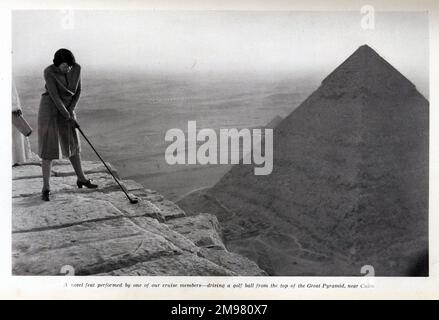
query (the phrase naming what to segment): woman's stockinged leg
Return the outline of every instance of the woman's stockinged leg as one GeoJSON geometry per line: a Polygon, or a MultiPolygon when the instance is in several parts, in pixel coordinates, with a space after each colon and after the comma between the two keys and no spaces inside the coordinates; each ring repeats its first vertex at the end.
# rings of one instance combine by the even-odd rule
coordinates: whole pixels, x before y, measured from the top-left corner
{"type": "Polygon", "coordinates": [[[48,160],[44,159],[42,161],[42,165],[43,183],[43,191],[49,191],[50,189],[50,178],[51,172],[52,160],[48,160]]]}
{"type": "Polygon", "coordinates": [[[79,181],[83,182],[87,180],[83,172],[82,166],[81,163],[81,159],[80,154],[75,154],[77,155],[74,155],[69,158],[72,165],[74,169],[79,181]]]}
{"type": "Polygon", "coordinates": [[[78,188],[82,188],[84,186],[88,188],[92,188],[93,189],[98,188],[98,185],[91,183],[91,180],[88,180],[85,176],[83,172],[81,163],[81,159],[79,154],[72,156],[69,158],[75,171],[78,178],[77,183],[78,188]]]}

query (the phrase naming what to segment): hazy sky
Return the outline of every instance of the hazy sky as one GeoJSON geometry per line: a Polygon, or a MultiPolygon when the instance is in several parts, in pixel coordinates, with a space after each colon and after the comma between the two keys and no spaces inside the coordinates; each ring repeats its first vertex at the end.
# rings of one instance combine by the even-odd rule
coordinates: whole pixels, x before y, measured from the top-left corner
{"type": "Polygon", "coordinates": [[[13,71],[25,72],[39,70],[51,63],[56,48],[65,47],[71,49],[80,64],[91,69],[136,68],[140,70],[176,72],[188,71],[235,72],[284,72],[289,73],[316,72],[325,76],[361,45],[367,43],[410,79],[428,82],[428,13],[375,13],[375,30],[363,30],[360,24],[362,17],[361,12],[325,12],[191,11],[74,11],[72,16],[60,11],[14,11],[13,16],[13,71]],[[68,17],[73,17],[73,29],[63,28],[63,24],[69,26],[68,17]]]}

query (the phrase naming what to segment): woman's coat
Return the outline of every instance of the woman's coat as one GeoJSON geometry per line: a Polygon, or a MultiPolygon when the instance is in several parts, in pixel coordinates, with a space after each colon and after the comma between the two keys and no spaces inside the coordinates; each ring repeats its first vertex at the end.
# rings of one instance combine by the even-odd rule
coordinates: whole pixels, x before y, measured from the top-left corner
{"type": "Polygon", "coordinates": [[[79,64],[74,64],[71,70],[66,74],[61,72],[58,67],[52,64],[44,70],[45,87],[46,91],[42,94],[40,102],[38,117],[38,142],[39,156],[43,159],[49,160],[54,159],[59,159],[60,155],[60,146],[63,157],[70,157],[80,153],[80,141],[76,130],[68,118],[75,117],[74,111],[80,96],[81,90],[81,83],[80,76],[81,68],[79,64]]]}

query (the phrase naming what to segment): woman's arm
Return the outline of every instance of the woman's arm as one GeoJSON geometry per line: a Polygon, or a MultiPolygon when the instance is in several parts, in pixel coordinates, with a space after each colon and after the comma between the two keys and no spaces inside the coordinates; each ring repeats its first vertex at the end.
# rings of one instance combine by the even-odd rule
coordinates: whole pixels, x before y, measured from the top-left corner
{"type": "Polygon", "coordinates": [[[79,80],[77,88],[75,94],[73,96],[69,109],[69,110],[72,114],[79,100],[81,92],[81,80],[79,80]]]}
{"type": "Polygon", "coordinates": [[[54,76],[50,71],[46,70],[45,69],[44,76],[46,82],[46,86],[50,96],[52,99],[56,107],[59,111],[66,119],[70,119],[71,117],[70,113],[69,113],[61,99],[58,93],[58,91],[56,85],[56,80],[54,76]]]}

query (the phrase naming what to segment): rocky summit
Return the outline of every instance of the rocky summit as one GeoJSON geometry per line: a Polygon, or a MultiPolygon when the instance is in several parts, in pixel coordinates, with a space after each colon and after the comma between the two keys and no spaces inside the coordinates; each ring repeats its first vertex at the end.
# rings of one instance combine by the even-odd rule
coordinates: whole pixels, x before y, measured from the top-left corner
{"type": "Polygon", "coordinates": [[[321,86],[274,129],[274,171],[269,176],[254,176],[252,166],[236,165],[211,189],[191,194],[179,201],[179,205],[188,212],[210,212],[217,216],[223,228],[227,248],[253,260],[270,275],[362,276],[362,266],[372,266],[376,276],[428,275],[428,188],[429,102],[419,93],[411,82],[368,45],[359,48],[328,76],[322,81],[321,86]]]}
{"type": "Polygon", "coordinates": [[[68,271],[77,275],[94,275],[189,276],[252,276],[267,275],[256,264],[248,259],[226,249],[222,239],[222,233],[217,219],[214,215],[204,213],[188,217],[183,210],[154,191],[145,188],[134,181],[122,180],[123,185],[127,191],[140,199],[138,204],[130,204],[101,163],[84,161],[83,166],[88,177],[99,185],[99,189],[77,189],[76,178],[69,161],[55,161],[52,169],[51,188],[52,193],[51,201],[45,202],[40,199],[42,183],[40,162],[30,162],[13,168],[12,195],[12,275],[60,275],[68,271]]]}

